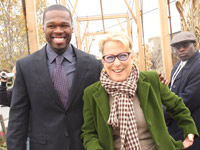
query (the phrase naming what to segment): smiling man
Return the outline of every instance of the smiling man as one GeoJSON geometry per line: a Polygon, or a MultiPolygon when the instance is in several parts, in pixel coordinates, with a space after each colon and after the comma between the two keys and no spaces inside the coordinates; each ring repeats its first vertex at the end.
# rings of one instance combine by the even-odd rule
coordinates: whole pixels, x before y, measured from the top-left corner
{"type": "Polygon", "coordinates": [[[47,10],[43,17],[43,27],[46,37],[46,39],[49,44],[49,45],[56,53],[61,54],[64,52],[65,52],[66,48],[69,44],[71,40],[73,29],[73,27],[71,13],[67,11],[54,10],[53,7],[51,11],[47,9],[47,10]]]}
{"type": "MultiPolygon", "coordinates": [[[[199,134],[200,132],[200,117],[199,119],[200,111],[200,55],[198,50],[196,50],[196,38],[194,34],[190,32],[182,32],[174,36],[174,37],[171,42],[171,45],[176,51],[180,60],[174,67],[171,73],[171,80],[169,84],[170,89],[176,94],[181,97],[183,98],[185,105],[189,108],[191,112],[191,116],[192,116],[196,124],[199,134]]],[[[177,140],[183,140],[184,138],[183,132],[178,128],[177,123],[176,121],[171,118],[167,112],[165,112],[165,118],[168,124],[168,129],[170,134],[177,140]]],[[[195,139],[193,146],[190,147],[189,150],[199,150],[200,146],[200,139],[195,139]]],[[[184,123],[187,124],[187,122],[184,123]]]]}
{"type": "Polygon", "coordinates": [[[83,123],[83,113],[82,115],[83,103],[82,98],[84,89],[91,84],[99,80],[99,76],[102,68],[101,62],[97,60],[95,56],[86,53],[76,48],[70,43],[73,30],[73,25],[71,13],[67,8],[61,5],[52,5],[45,10],[43,17],[43,27],[47,42],[48,42],[42,49],[22,59],[17,61],[16,66],[17,73],[13,90],[11,104],[7,137],[7,144],[8,150],[24,150],[27,137],[30,137],[30,150],[83,150],[82,140],[80,138],[81,130],[81,126],[83,123]]]}

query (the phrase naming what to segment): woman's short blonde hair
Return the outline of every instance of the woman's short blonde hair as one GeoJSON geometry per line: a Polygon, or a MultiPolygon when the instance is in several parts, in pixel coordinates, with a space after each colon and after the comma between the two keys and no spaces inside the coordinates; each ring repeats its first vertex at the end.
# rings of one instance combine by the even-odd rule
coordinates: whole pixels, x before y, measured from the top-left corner
{"type": "Polygon", "coordinates": [[[132,41],[130,37],[129,37],[127,33],[123,32],[109,32],[104,38],[99,41],[99,46],[100,50],[102,53],[103,55],[104,51],[104,46],[106,42],[113,41],[118,41],[122,43],[125,47],[127,50],[128,51],[132,52],[130,51],[132,51],[132,41]]]}

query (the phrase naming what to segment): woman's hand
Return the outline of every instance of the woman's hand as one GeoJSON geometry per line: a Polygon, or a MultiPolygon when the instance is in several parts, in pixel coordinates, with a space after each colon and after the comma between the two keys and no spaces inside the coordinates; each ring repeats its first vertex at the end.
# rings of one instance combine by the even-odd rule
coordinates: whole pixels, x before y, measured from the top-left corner
{"type": "Polygon", "coordinates": [[[193,145],[194,139],[194,134],[188,134],[184,141],[183,140],[184,149],[185,149],[193,145]]]}

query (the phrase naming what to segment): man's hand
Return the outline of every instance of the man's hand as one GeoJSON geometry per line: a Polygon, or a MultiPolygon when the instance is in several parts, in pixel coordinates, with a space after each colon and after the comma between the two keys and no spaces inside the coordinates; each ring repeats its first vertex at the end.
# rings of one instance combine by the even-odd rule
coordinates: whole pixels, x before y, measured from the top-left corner
{"type": "Polygon", "coordinates": [[[157,71],[159,76],[160,82],[161,82],[166,85],[168,85],[168,80],[166,78],[165,74],[159,71],[157,71]]]}
{"type": "Polygon", "coordinates": [[[1,82],[7,82],[7,79],[5,79],[1,78],[1,82]]]}
{"type": "Polygon", "coordinates": [[[193,145],[194,139],[194,134],[188,134],[184,141],[183,140],[184,149],[185,149],[193,145]]]}

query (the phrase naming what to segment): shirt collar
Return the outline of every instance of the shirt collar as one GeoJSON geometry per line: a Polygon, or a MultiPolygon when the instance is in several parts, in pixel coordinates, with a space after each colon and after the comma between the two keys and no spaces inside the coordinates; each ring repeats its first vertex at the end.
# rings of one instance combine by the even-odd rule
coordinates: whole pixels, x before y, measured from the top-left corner
{"type": "MultiPolygon", "coordinates": [[[[66,49],[64,53],[63,52],[62,56],[71,63],[75,54],[74,54],[71,44],[69,44],[69,45],[66,49]]],[[[54,63],[53,62],[58,55],[50,46],[48,43],[46,48],[47,54],[47,56],[50,63],[54,63]]]]}

